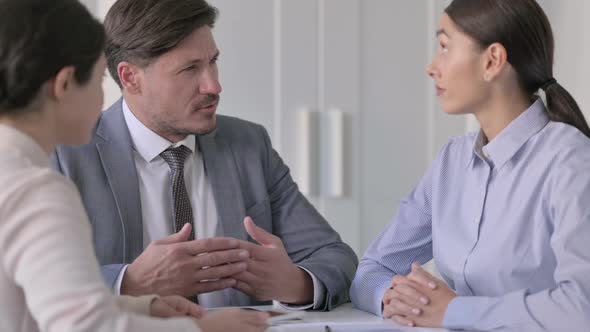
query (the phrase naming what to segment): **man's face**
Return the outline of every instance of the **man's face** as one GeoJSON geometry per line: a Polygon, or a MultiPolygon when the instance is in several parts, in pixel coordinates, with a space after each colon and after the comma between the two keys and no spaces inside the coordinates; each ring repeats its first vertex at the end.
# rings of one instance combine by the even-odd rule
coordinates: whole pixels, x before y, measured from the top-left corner
{"type": "Polygon", "coordinates": [[[212,131],[216,125],[216,111],[221,91],[221,87],[218,78],[217,60],[219,53],[210,28],[206,26],[197,29],[175,48],[162,55],[142,70],[140,74],[140,89],[137,101],[139,107],[135,111],[145,125],[161,136],[171,141],[178,141],[190,134],[203,134],[212,131]]]}

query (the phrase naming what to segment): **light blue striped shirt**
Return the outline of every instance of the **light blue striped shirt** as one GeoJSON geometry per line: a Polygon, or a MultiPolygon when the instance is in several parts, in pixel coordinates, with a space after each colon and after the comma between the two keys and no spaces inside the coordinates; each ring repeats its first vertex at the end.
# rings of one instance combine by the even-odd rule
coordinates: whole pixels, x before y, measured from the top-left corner
{"type": "Polygon", "coordinates": [[[549,120],[541,101],[537,100],[494,139],[484,146],[481,134],[471,134],[453,139],[443,148],[419,184],[401,204],[397,214],[385,230],[370,246],[361,261],[351,289],[351,297],[355,307],[380,315],[382,298],[395,274],[407,275],[413,261],[425,263],[433,258],[443,278],[460,295],[449,304],[442,326],[453,329],[529,331],[590,331],[590,140],[574,127],[549,120]]]}

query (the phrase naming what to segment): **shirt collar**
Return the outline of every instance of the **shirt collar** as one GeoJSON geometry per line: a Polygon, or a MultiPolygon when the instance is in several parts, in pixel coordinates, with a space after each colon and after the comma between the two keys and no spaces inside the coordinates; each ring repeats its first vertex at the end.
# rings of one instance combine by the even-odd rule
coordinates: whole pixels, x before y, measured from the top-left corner
{"type": "Polygon", "coordinates": [[[484,135],[481,129],[474,143],[474,153],[483,158],[482,155],[488,160],[492,162],[497,168],[500,168],[515,155],[528,140],[546,126],[550,120],[545,110],[544,104],[538,98],[529,108],[515,119],[505,128],[491,141],[485,146],[484,135]]]}
{"type": "Polygon", "coordinates": [[[130,109],[125,100],[123,100],[123,111],[125,120],[129,130],[134,148],[145,161],[151,162],[163,152],[170,147],[176,147],[183,145],[189,148],[194,154],[196,149],[196,140],[194,135],[188,135],[185,139],[175,143],[173,143],[155,133],[141,122],[137,118],[130,109]]]}
{"type": "Polygon", "coordinates": [[[50,167],[50,161],[48,153],[31,137],[23,132],[15,128],[8,125],[0,124],[0,145],[3,145],[11,147],[17,150],[25,158],[31,161],[34,166],[46,168],[50,167]]]}

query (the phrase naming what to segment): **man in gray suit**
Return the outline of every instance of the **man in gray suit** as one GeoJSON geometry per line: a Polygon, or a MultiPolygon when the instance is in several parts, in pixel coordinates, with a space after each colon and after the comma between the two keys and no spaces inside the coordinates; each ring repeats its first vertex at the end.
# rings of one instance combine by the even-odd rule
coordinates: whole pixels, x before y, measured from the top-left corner
{"type": "Polygon", "coordinates": [[[118,0],[108,13],[105,22],[108,38],[106,53],[110,73],[122,89],[123,97],[102,114],[89,145],[78,147],[58,147],[54,157],[55,167],[73,180],[79,188],[93,227],[95,246],[105,280],[117,293],[133,295],[152,293],[194,296],[204,306],[252,305],[275,299],[286,305],[303,309],[328,310],[348,300],[348,290],[357,265],[356,255],[303,196],[290,176],[288,168],[274,150],[264,127],[231,117],[215,115],[220,93],[216,61],[219,53],[211,32],[217,11],[203,0],[118,0]]]}

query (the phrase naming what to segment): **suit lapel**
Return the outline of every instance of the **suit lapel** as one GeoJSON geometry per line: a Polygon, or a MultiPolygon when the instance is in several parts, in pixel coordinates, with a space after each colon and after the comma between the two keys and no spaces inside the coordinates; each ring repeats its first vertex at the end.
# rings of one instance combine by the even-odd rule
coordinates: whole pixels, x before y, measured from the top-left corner
{"type": "Polygon", "coordinates": [[[240,183],[238,177],[238,170],[230,147],[216,132],[206,135],[198,136],[199,143],[203,156],[205,168],[205,172],[211,183],[218,213],[219,218],[217,234],[242,240],[247,240],[248,236],[243,225],[243,220],[245,216],[245,210],[240,183]]]}
{"type": "Polygon", "coordinates": [[[130,264],[143,250],[143,238],[142,215],[138,179],[133,154],[131,139],[123,114],[121,106],[121,99],[103,114],[96,134],[104,140],[96,144],[102,164],[114,197],[123,228],[125,241],[125,261],[130,264]]]}

